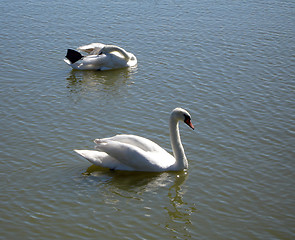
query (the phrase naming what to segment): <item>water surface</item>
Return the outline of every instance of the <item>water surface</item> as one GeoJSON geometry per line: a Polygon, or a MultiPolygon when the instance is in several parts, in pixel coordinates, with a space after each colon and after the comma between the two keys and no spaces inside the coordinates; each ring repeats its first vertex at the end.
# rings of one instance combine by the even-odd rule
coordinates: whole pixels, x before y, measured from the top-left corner
{"type": "Polygon", "coordinates": [[[0,141],[1,167],[1,239],[242,239],[293,239],[295,235],[294,226],[294,133],[295,115],[294,110],[295,42],[294,38],[295,6],[293,1],[152,1],[114,1],[107,3],[89,1],[79,2],[37,1],[31,0],[25,4],[19,1],[3,1],[1,12],[0,49],[2,62],[0,95],[1,99],[0,141]],[[192,131],[184,125],[180,126],[182,139],[190,167],[187,172],[147,174],[111,172],[96,168],[75,154],[72,149],[93,149],[93,139],[123,133],[135,134],[149,138],[170,151],[168,124],[170,111],[176,107],[186,108],[191,114],[196,131],[192,131]],[[116,44],[135,54],[139,62],[136,69],[124,69],[106,72],[72,71],[62,60],[68,48],[73,48],[93,42],[116,44]]]}

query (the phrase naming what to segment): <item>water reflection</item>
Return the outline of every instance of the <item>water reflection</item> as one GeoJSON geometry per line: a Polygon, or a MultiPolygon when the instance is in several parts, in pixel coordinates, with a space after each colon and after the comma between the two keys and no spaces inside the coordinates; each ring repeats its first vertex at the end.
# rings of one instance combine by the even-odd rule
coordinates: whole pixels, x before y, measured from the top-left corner
{"type": "Polygon", "coordinates": [[[67,87],[71,92],[90,91],[94,89],[103,89],[107,90],[110,86],[119,88],[121,85],[125,85],[126,83],[130,84],[134,83],[132,81],[133,75],[136,73],[137,69],[136,67],[134,68],[127,68],[105,71],[86,71],[72,70],[67,77],[67,83],[68,81],[67,87]]]}
{"type": "MultiPolygon", "coordinates": [[[[121,202],[120,197],[125,201],[126,200],[140,202],[144,201],[143,194],[149,194],[150,203],[145,202],[142,212],[146,212],[146,209],[150,209],[148,212],[148,217],[152,217],[159,220],[164,216],[163,222],[159,223],[164,225],[166,230],[177,239],[186,239],[190,238],[191,217],[192,213],[196,211],[195,205],[190,204],[185,201],[185,191],[182,186],[188,176],[188,172],[173,172],[153,173],[113,171],[108,170],[92,165],[87,170],[84,175],[95,177],[97,182],[97,178],[104,183],[104,188],[108,188],[105,192],[105,203],[114,205],[118,211],[121,211],[121,202]],[[159,199],[161,199],[162,211],[159,212],[159,208],[154,210],[155,204],[159,207],[159,199]],[[164,188],[165,191],[159,190],[164,188]],[[163,214],[164,211],[168,214],[163,214]],[[166,196],[168,200],[165,200],[166,196]]],[[[140,208],[138,210],[140,213],[140,208]]]]}
{"type": "Polygon", "coordinates": [[[141,194],[145,192],[149,192],[156,191],[158,188],[166,186],[172,182],[174,182],[175,174],[167,172],[161,173],[139,172],[117,171],[113,171],[96,166],[92,165],[82,174],[95,177],[106,182],[110,183],[111,187],[113,191],[120,190],[127,191],[125,192],[132,193],[141,194]]]}
{"type": "Polygon", "coordinates": [[[176,235],[180,235],[178,239],[187,239],[191,237],[190,232],[189,234],[188,228],[191,224],[191,214],[197,210],[194,206],[189,206],[187,202],[184,201],[184,195],[185,193],[181,187],[181,186],[187,177],[187,172],[182,172],[184,173],[178,174],[173,185],[169,189],[168,196],[170,201],[170,205],[164,209],[167,210],[169,217],[166,223],[165,228],[173,233],[174,237],[177,238],[176,235]]]}

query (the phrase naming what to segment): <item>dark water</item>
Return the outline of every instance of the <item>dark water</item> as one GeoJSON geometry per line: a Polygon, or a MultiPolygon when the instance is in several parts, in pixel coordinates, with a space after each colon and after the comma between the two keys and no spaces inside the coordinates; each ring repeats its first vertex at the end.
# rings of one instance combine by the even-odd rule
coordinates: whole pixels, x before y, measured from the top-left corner
{"type": "Polygon", "coordinates": [[[237,239],[293,239],[295,235],[294,224],[295,213],[294,206],[294,156],[295,114],[294,110],[295,42],[294,37],[295,1],[145,1],[79,2],[37,1],[33,0],[25,3],[20,1],[3,1],[1,9],[0,51],[1,55],[1,139],[0,143],[1,185],[1,239],[237,239]],[[153,174],[108,172],[95,168],[71,151],[77,148],[92,149],[92,139],[123,133],[137,134],[152,139],[170,151],[168,124],[169,113],[175,107],[183,107],[190,111],[196,129],[195,133],[182,124],[181,135],[190,166],[187,172],[153,174]],[[103,72],[85,72],[73,71],[62,61],[67,48],[73,48],[93,42],[116,44],[135,54],[138,60],[138,68],[103,72]]]}

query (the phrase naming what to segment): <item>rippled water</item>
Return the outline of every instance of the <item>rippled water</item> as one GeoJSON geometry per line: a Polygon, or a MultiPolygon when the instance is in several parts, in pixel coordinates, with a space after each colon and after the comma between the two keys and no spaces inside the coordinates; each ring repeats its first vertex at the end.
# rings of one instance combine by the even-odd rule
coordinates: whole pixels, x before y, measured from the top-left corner
{"type": "Polygon", "coordinates": [[[1,239],[237,239],[294,239],[294,183],[294,132],[295,114],[294,110],[295,44],[294,36],[295,12],[295,1],[211,1],[115,1],[109,2],[77,1],[29,1],[25,3],[16,1],[3,1],[0,18],[2,24],[0,37],[1,69],[1,118],[0,122],[1,136],[1,208],[0,213],[1,239]],[[188,109],[192,116],[196,132],[181,124],[181,135],[189,162],[189,170],[185,172],[152,174],[116,172],[106,171],[93,166],[71,151],[76,148],[93,149],[93,138],[110,136],[120,133],[132,133],[152,139],[170,151],[168,121],[170,110],[179,106],[188,109]],[[135,54],[139,62],[137,68],[103,72],[73,71],[62,61],[67,48],[73,48],[93,42],[99,42],[116,44],[135,54]]]}

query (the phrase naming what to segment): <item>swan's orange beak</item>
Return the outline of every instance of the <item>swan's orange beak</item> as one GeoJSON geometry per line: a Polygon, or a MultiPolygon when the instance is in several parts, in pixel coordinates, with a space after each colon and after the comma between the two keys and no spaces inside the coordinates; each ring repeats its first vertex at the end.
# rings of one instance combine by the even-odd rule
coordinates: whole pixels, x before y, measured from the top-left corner
{"type": "Polygon", "coordinates": [[[190,127],[194,130],[194,127],[190,119],[188,117],[184,122],[190,127]]]}

